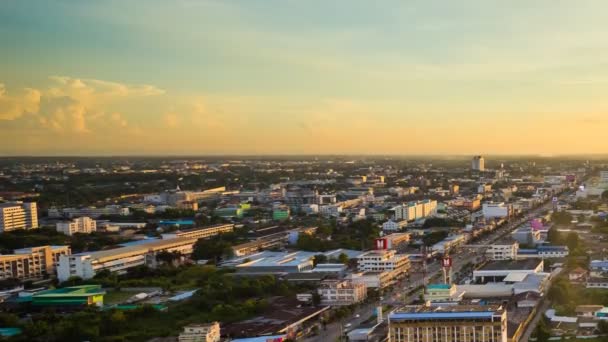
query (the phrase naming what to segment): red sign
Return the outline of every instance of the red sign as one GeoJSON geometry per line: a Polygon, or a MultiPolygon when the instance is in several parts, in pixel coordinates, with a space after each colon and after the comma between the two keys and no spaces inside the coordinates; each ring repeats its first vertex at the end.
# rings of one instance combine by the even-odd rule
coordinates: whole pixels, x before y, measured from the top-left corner
{"type": "Polygon", "coordinates": [[[376,244],[376,249],[379,250],[384,250],[388,249],[388,240],[385,238],[379,238],[375,240],[376,244]]]}
{"type": "Polygon", "coordinates": [[[452,258],[450,257],[444,257],[442,260],[442,267],[446,268],[450,268],[452,265],[452,258]]]}

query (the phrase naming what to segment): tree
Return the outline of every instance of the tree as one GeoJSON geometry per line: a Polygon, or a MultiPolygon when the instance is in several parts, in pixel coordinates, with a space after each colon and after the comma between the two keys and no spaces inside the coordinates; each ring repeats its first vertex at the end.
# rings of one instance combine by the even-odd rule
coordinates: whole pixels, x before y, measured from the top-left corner
{"type": "Polygon", "coordinates": [[[326,255],[322,254],[318,254],[314,256],[314,258],[313,262],[315,267],[319,264],[321,264],[326,263],[328,259],[326,255]]]}
{"type": "Polygon", "coordinates": [[[559,224],[565,225],[570,224],[573,219],[572,215],[568,212],[564,211],[556,211],[558,212],[554,212],[551,216],[551,219],[554,223],[559,224]]]}
{"type": "Polygon", "coordinates": [[[349,259],[347,255],[345,253],[341,253],[338,258],[339,262],[346,265],[349,263],[349,259]]]}
{"type": "Polygon", "coordinates": [[[598,325],[598,331],[602,334],[608,334],[608,322],[605,320],[599,320],[598,325]]]}

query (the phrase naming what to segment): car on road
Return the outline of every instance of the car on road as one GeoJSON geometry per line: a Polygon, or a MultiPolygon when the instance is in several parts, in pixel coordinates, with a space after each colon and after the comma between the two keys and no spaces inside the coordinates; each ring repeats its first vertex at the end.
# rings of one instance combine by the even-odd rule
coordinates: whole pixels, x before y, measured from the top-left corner
{"type": "Polygon", "coordinates": [[[350,323],[348,323],[343,326],[346,328],[348,328],[352,326],[352,324],[350,323]]]}
{"type": "Polygon", "coordinates": [[[360,318],[360,314],[356,314],[355,317],[356,318],[360,318]]]}

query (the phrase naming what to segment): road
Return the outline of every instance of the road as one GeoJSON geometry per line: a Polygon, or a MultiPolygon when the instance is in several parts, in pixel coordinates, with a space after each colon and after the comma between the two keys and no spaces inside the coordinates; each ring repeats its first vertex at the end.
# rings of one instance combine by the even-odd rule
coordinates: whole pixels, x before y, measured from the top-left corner
{"type": "MultiPolygon", "coordinates": [[[[409,281],[404,279],[399,282],[390,290],[384,292],[382,296],[382,300],[375,303],[366,304],[358,308],[351,318],[339,322],[335,322],[327,325],[325,330],[321,329],[320,336],[309,337],[303,340],[307,342],[322,341],[337,341],[344,333],[353,329],[375,316],[375,310],[378,305],[390,305],[394,306],[412,303],[419,298],[421,291],[416,291],[404,298],[404,293],[409,289],[413,289],[423,285],[423,275],[418,272],[410,275],[409,281]]],[[[551,208],[551,203],[550,201],[526,213],[520,217],[505,224],[499,228],[489,233],[484,237],[477,241],[476,244],[488,245],[500,239],[514,230],[518,227],[543,211],[551,208]]],[[[453,273],[460,272],[463,266],[474,261],[475,257],[479,255],[478,251],[474,251],[470,249],[459,250],[453,260],[453,273]]],[[[427,266],[427,283],[434,278],[442,275],[442,271],[438,261],[432,261],[427,266]]],[[[530,325],[534,327],[536,323],[530,325]]]]}

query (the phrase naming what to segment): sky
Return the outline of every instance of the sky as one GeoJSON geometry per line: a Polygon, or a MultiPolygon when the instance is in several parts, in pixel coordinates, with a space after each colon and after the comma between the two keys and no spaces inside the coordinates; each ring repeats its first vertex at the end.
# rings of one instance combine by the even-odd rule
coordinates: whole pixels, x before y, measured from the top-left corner
{"type": "Polygon", "coordinates": [[[608,1],[517,0],[400,1],[316,0],[45,0],[1,0],[0,5],[0,155],[114,155],[303,154],[549,154],[608,153],[608,105],[608,1]]]}

